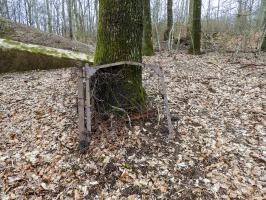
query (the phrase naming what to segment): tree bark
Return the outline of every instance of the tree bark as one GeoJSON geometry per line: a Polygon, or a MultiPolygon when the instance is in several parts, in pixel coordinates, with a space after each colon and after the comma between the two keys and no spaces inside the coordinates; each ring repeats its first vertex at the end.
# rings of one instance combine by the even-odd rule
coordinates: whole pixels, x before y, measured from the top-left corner
{"type": "Polygon", "coordinates": [[[189,0],[189,15],[187,29],[187,39],[188,37],[190,41],[191,39],[192,24],[193,20],[193,1],[195,0],[189,0]]]}
{"type": "Polygon", "coordinates": [[[167,0],[167,28],[164,34],[164,39],[165,41],[169,39],[169,35],[173,25],[173,0],[167,0]]]}
{"type": "Polygon", "coordinates": [[[194,0],[193,5],[193,18],[192,27],[191,36],[192,40],[190,49],[190,53],[195,54],[200,54],[201,44],[201,0],[194,0]]]}
{"type": "Polygon", "coordinates": [[[262,0],[262,7],[264,15],[263,24],[262,22],[263,26],[263,41],[261,47],[261,51],[262,51],[266,52],[266,0],[262,0]]]}
{"type": "Polygon", "coordinates": [[[152,35],[152,30],[151,17],[150,4],[150,0],[144,0],[143,3],[143,11],[144,15],[143,20],[144,31],[143,32],[143,55],[148,56],[150,56],[154,54],[153,48],[152,35]]]}
{"type": "MultiPolygon", "coordinates": [[[[142,62],[142,46],[143,24],[143,11],[142,0],[118,0],[114,1],[102,0],[99,3],[99,13],[97,39],[95,58],[95,65],[110,63],[121,61],[129,61],[142,62]]],[[[105,111],[110,109],[114,106],[128,110],[142,105],[145,101],[145,92],[142,83],[142,71],[141,67],[131,66],[121,66],[106,69],[101,71],[97,75],[96,97],[101,100],[96,103],[96,108],[101,111],[105,111]]]]}
{"type": "Polygon", "coordinates": [[[50,4],[49,0],[46,0],[46,4],[47,16],[47,24],[49,33],[52,33],[52,18],[50,10],[50,4]]]}
{"type": "Polygon", "coordinates": [[[68,14],[69,28],[69,35],[72,40],[74,37],[73,32],[73,28],[72,13],[72,7],[73,3],[72,5],[72,0],[68,0],[67,7],[68,5],[68,14]]]}
{"type": "Polygon", "coordinates": [[[65,9],[65,0],[62,0],[62,36],[66,36],[66,24],[65,9]]]}

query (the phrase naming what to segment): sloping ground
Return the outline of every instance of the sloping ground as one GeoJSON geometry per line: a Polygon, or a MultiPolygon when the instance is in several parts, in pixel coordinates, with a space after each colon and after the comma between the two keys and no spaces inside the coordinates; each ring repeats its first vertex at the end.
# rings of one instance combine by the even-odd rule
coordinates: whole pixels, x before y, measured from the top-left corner
{"type": "Polygon", "coordinates": [[[93,54],[88,54],[61,49],[54,48],[24,43],[19,42],[11,40],[3,39],[0,38],[0,73],[9,72],[19,71],[36,70],[36,69],[43,70],[59,68],[63,68],[81,66],[87,63],[93,63],[93,54]]]}
{"type": "MultiPolygon", "coordinates": [[[[210,54],[199,56],[165,54],[145,59],[149,63],[160,62],[164,68],[167,82],[171,109],[175,128],[179,137],[174,141],[166,141],[167,132],[163,124],[157,122],[157,115],[144,122],[134,122],[132,130],[121,119],[115,122],[108,120],[100,124],[97,131],[93,136],[89,151],[84,155],[77,154],[77,108],[76,69],[72,68],[65,69],[0,75],[0,191],[1,199],[16,199],[20,198],[33,199],[40,197],[44,199],[85,199],[163,199],[266,199],[266,89],[266,55],[243,54],[238,56],[210,54]]],[[[145,70],[144,81],[149,94],[157,94],[157,79],[153,77],[149,71],[145,70]]]]}
{"type": "Polygon", "coordinates": [[[0,18],[0,38],[9,39],[25,43],[35,44],[40,45],[57,48],[64,49],[86,53],[93,53],[94,51],[94,46],[92,42],[89,44],[84,44],[77,41],[73,41],[63,37],[52,34],[46,33],[34,28],[29,27],[18,23],[15,23],[9,20],[2,18],[0,18]]]}
{"type": "Polygon", "coordinates": [[[33,28],[4,19],[0,17],[0,73],[19,71],[51,69],[60,68],[64,68],[83,65],[86,62],[92,62],[92,55],[94,51],[94,47],[92,43],[88,45],[52,34],[42,32],[37,29],[33,28]],[[86,61],[82,58],[90,56],[86,61]]]}

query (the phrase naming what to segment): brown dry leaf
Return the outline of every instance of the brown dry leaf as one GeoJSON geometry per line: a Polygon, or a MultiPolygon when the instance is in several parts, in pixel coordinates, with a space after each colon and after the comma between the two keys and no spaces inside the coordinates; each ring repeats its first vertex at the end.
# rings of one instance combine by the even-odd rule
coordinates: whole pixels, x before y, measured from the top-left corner
{"type": "Polygon", "coordinates": [[[132,177],[130,176],[129,175],[127,171],[125,170],[124,170],[119,179],[123,182],[128,183],[132,183],[133,181],[132,177]]]}
{"type": "Polygon", "coordinates": [[[74,199],[76,200],[80,200],[81,198],[81,196],[79,190],[75,189],[74,192],[74,199]]]}
{"type": "Polygon", "coordinates": [[[76,150],[78,145],[77,110],[77,72],[75,68],[17,73],[0,74],[0,184],[3,188],[0,192],[1,199],[36,199],[35,193],[42,195],[43,199],[121,199],[126,198],[175,199],[177,194],[188,199],[194,199],[193,191],[200,195],[200,199],[250,199],[265,196],[265,174],[266,170],[265,127],[265,67],[240,67],[249,63],[253,66],[266,62],[266,55],[261,52],[259,56],[254,54],[218,54],[214,52],[197,56],[175,53],[160,54],[144,58],[145,63],[153,64],[158,63],[164,69],[170,110],[174,128],[179,134],[179,139],[168,140],[163,101],[159,92],[160,86],[158,77],[149,69],[143,68],[143,83],[154,110],[158,111],[160,118],[155,114],[147,119],[135,120],[131,130],[126,121],[114,118],[96,122],[96,132],[90,135],[91,142],[89,151],[81,156],[76,150]],[[124,163],[128,163],[129,168],[120,168],[124,163]]]}

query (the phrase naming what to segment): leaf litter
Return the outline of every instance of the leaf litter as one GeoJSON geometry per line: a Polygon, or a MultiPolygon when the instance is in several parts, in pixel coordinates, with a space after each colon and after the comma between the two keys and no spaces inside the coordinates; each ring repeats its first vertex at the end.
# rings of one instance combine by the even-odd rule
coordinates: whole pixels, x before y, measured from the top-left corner
{"type": "Polygon", "coordinates": [[[164,68],[171,114],[177,135],[176,139],[169,140],[159,90],[158,78],[147,69],[144,70],[144,85],[148,94],[156,103],[159,115],[143,120],[134,121],[131,128],[121,119],[111,118],[99,123],[95,132],[92,136],[89,151],[85,154],[78,154],[77,149],[78,139],[77,116],[77,72],[75,68],[55,70],[4,74],[0,75],[0,189],[1,199],[156,199],[266,199],[266,58],[265,54],[236,54],[238,55],[210,53],[198,56],[183,54],[163,53],[144,59],[145,63],[158,63],[164,68]]]}

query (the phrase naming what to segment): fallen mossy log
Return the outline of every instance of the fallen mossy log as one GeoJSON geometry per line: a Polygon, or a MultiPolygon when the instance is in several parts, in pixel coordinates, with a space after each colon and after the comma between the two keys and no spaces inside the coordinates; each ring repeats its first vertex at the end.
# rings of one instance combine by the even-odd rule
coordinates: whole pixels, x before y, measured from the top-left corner
{"type": "Polygon", "coordinates": [[[93,55],[77,52],[49,47],[38,45],[28,44],[6,39],[0,39],[0,73],[13,72],[17,71],[38,70],[44,70],[51,69],[72,67],[79,66],[84,66],[85,63],[93,63],[93,55]]]}

